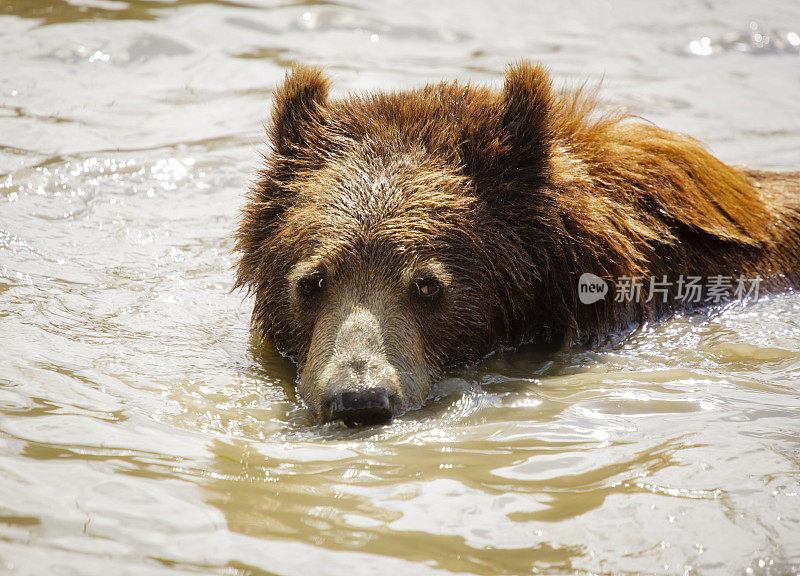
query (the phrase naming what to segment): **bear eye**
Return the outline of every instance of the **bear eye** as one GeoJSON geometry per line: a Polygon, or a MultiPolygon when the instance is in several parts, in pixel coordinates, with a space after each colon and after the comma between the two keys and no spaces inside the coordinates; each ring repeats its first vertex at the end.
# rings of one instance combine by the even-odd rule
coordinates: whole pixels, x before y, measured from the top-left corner
{"type": "Polygon", "coordinates": [[[416,290],[416,295],[420,298],[427,300],[434,300],[442,293],[441,284],[436,279],[430,278],[421,278],[414,281],[414,286],[416,290]]]}
{"type": "Polygon", "coordinates": [[[302,294],[309,295],[320,292],[325,288],[326,282],[325,276],[320,272],[316,272],[302,278],[298,282],[298,289],[302,294]]]}

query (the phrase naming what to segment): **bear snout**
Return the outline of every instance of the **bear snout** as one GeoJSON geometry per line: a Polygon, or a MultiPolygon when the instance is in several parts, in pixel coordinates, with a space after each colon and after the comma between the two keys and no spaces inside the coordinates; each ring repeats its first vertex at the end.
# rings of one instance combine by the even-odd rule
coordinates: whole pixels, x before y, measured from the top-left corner
{"type": "Polygon", "coordinates": [[[391,422],[393,415],[393,402],[389,391],[385,388],[371,388],[362,390],[340,390],[327,396],[323,404],[323,414],[326,420],[331,421],[341,420],[347,427],[356,427],[387,424],[391,422]]]}
{"type": "Polygon", "coordinates": [[[396,373],[390,366],[359,359],[350,358],[340,364],[324,387],[325,391],[320,405],[320,416],[323,421],[334,421],[341,420],[349,427],[369,426],[390,423],[394,414],[402,405],[396,373]]]}
{"type": "Polygon", "coordinates": [[[395,415],[400,415],[412,404],[422,403],[417,397],[427,393],[424,369],[413,370],[413,365],[424,367],[424,363],[416,358],[416,349],[421,347],[411,331],[413,326],[396,315],[388,314],[384,305],[367,306],[334,301],[328,314],[321,315],[315,326],[309,353],[300,378],[300,395],[314,412],[317,419],[323,423],[340,420],[349,427],[389,424],[395,415]]]}

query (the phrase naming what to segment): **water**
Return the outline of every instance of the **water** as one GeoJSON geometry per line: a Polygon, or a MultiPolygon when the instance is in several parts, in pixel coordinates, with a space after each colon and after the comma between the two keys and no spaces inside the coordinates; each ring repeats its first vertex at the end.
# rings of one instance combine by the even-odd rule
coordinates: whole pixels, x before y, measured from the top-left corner
{"type": "Polygon", "coordinates": [[[451,374],[424,409],[407,414],[385,429],[355,431],[310,422],[294,391],[295,367],[269,348],[259,349],[247,330],[252,301],[232,293],[232,234],[244,191],[258,162],[269,95],[291,60],[326,64],[338,91],[407,87],[455,76],[499,85],[505,63],[522,56],[546,61],[560,82],[602,81],[607,101],[702,139],[724,160],[769,169],[797,169],[800,164],[800,6],[795,2],[458,2],[287,2],[217,1],[3,0],[0,11],[0,573],[105,575],[432,574],[737,574],[786,575],[800,572],[800,295],[776,295],[750,305],[646,326],[616,346],[542,356],[532,351],[504,354],[451,374]]]}

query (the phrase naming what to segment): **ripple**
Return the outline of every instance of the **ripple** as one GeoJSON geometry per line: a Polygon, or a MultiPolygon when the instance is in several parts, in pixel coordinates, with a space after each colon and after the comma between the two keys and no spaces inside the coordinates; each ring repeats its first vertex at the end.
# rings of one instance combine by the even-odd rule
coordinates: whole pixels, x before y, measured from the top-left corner
{"type": "Polygon", "coordinates": [[[778,29],[768,28],[754,21],[750,23],[747,32],[730,32],[717,37],[704,36],[689,42],[687,52],[692,55],[699,56],[708,56],[734,52],[750,54],[758,56],[776,54],[785,54],[796,55],[800,54],[800,37],[797,30],[782,31],[778,29]]]}

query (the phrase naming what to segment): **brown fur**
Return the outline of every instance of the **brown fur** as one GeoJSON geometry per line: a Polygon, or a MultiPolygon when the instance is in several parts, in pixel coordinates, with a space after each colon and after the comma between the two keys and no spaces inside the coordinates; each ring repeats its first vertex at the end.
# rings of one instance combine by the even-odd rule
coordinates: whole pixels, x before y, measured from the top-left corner
{"type": "Polygon", "coordinates": [[[272,148],[249,195],[237,235],[236,248],[241,254],[236,284],[254,293],[253,327],[303,366],[300,391],[307,403],[324,420],[322,398],[327,388],[352,385],[354,376],[344,368],[363,361],[368,367],[365,386],[380,376],[397,394],[396,412],[423,402],[431,383],[445,367],[479,358],[499,347],[530,341],[546,347],[595,342],[604,334],[677,310],[680,304],[671,293],[668,302],[614,302],[613,281],[622,276],[662,277],[762,275],[771,290],[797,286],[800,254],[800,218],[797,209],[800,175],[737,170],[720,162],[696,141],[620,114],[599,113],[593,97],[580,91],[555,91],[543,67],[522,63],[509,68],[502,92],[466,84],[444,83],[398,93],[381,93],[330,100],[328,81],[319,69],[296,68],[276,94],[269,134],[272,148]],[[578,301],[577,280],[586,271],[609,281],[612,295],[588,307],[578,301]],[[439,302],[429,306],[409,296],[410,285],[419,277],[434,277],[444,288],[439,302]],[[309,299],[298,292],[297,284],[310,274],[325,275],[325,291],[309,299]]]}

